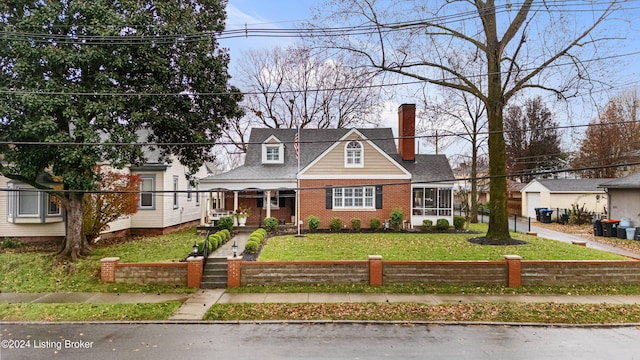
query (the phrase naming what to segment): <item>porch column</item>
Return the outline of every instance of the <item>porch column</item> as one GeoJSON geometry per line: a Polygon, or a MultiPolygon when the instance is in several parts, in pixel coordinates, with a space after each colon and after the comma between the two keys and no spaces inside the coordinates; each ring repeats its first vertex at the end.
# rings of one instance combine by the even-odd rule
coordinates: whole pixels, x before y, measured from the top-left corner
{"type": "Polygon", "coordinates": [[[272,191],[268,190],[266,192],[265,190],[266,198],[266,218],[271,217],[271,192],[272,191]]]}
{"type": "MultiPolygon", "coordinates": [[[[234,201],[233,212],[235,213],[238,208],[239,204],[239,202],[238,191],[234,191],[234,201]]],[[[237,217],[233,216],[234,222],[234,226],[238,226],[237,217]]]]}

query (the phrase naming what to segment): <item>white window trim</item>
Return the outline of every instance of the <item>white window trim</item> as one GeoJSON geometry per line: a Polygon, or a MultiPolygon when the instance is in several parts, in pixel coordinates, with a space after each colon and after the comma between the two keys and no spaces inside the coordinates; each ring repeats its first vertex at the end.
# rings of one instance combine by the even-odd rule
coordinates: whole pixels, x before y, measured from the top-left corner
{"type": "Polygon", "coordinates": [[[284,144],[279,141],[278,139],[271,135],[262,145],[262,164],[284,164],[284,144]],[[267,159],[267,148],[277,148],[278,152],[277,153],[278,159],[267,159]]]}
{"type": "Polygon", "coordinates": [[[344,167],[347,168],[360,168],[364,167],[364,148],[361,141],[352,140],[348,142],[347,142],[344,147],[344,167]],[[348,154],[350,150],[348,146],[352,143],[354,143],[358,144],[359,148],[359,159],[360,159],[359,163],[349,163],[349,158],[350,158],[348,154]]]}
{"type": "MultiPolygon", "coordinates": [[[[375,186],[362,186],[360,187],[343,187],[333,188],[332,199],[332,208],[341,210],[346,209],[369,210],[376,210],[376,195],[375,186]],[[362,206],[355,206],[353,205],[349,206],[345,206],[346,200],[345,194],[349,188],[351,190],[362,189],[362,196],[357,198],[362,198],[362,206]],[[371,204],[368,206],[366,205],[367,199],[371,199],[371,204]],[[370,190],[370,195],[367,195],[367,190],[370,190]]],[[[350,198],[355,199],[355,196],[350,196],[350,198]]]]}
{"type": "Polygon", "coordinates": [[[141,177],[142,181],[140,184],[140,192],[138,206],[138,210],[155,210],[156,206],[155,192],[156,188],[156,178],[154,174],[142,174],[141,177]],[[151,196],[151,205],[142,205],[142,193],[149,193],[151,196]],[[142,186],[145,180],[151,181],[151,190],[143,191],[142,186]]]}
{"type": "Polygon", "coordinates": [[[19,223],[23,222],[32,223],[37,223],[58,222],[63,220],[61,207],[58,204],[56,212],[51,212],[49,207],[52,200],[50,195],[44,191],[38,190],[28,185],[19,183],[8,183],[7,185],[8,189],[15,190],[17,191],[9,191],[7,198],[7,221],[10,223],[19,223]],[[34,194],[34,201],[37,209],[35,213],[20,213],[20,203],[21,199],[19,191],[21,190],[27,191],[34,194]]]}

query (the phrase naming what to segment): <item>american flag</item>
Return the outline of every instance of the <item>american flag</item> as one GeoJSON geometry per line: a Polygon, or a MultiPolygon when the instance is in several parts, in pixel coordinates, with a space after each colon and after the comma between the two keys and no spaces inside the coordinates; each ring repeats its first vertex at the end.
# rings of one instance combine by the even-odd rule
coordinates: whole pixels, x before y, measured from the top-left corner
{"type": "Polygon", "coordinates": [[[294,148],[296,159],[300,158],[299,157],[299,130],[297,129],[294,139],[294,148]]]}

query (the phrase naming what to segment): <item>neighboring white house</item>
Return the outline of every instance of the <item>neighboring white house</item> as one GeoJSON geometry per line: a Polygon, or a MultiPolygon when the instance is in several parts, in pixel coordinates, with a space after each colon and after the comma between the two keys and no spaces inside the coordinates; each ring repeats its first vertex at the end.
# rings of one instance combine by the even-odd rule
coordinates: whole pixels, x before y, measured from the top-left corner
{"type": "MultiPolygon", "coordinates": [[[[180,225],[200,220],[201,214],[200,206],[201,201],[196,188],[191,187],[185,175],[187,171],[186,167],[176,161],[169,163],[150,163],[137,167],[128,167],[120,171],[129,174],[140,174],[142,181],[138,212],[129,218],[119,220],[111,224],[107,233],[126,231],[133,233],[163,233],[180,225]]],[[[57,240],[63,238],[65,234],[63,210],[44,192],[38,191],[23,183],[0,176],[0,189],[7,189],[0,192],[0,238],[12,237],[24,240],[57,240]]],[[[207,172],[204,165],[195,176],[197,178],[206,176],[207,172]]]]}
{"type": "Polygon", "coordinates": [[[536,179],[524,186],[521,191],[522,195],[522,216],[536,218],[535,208],[564,209],[571,209],[571,204],[576,204],[581,207],[584,206],[587,211],[599,213],[606,212],[607,206],[607,196],[605,191],[599,185],[611,179],[536,179]]]}
{"type": "Polygon", "coordinates": [[[628,218],[631,222],[631,226],[636,227],[640,227],[640,171],[627,176],[615,179],[606,179],[600,186],[607,191],[609,202],[609,219],[615,219],[628,218]]]}

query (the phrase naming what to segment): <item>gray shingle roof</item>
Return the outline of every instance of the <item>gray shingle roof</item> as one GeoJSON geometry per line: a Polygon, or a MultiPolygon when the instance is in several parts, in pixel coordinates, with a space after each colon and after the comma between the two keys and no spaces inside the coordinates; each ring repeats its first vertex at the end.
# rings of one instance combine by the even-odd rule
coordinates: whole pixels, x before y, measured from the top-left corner
{"type": "MultiPolygon", "coordinates": [[[[225,173],[208,177],[209,180],[250,180],[259,179],[282,180],[296,180],[297,162],[293,148],[294,138],[296,133],[296,129],[253,128],[251,132],[244,165],[225,173]],[[273,135],[285,146],[283,164],[262,164],[262,143],[273,135]]],[[[416,162],[403,162],[398,153],[391,128],[363,128],[357,130],[370,141],[383,151],[390,155],[394,160],[414,175],[413,181],[429,182],[436,181],[453,181],[454,175],[445,155],[416,155],[416,162]]],[[[318,158],[324,152],[353,129],[339,128],[341,129],[301,129],[299,139],[300,168],[302,169],[318,158]]]]}
{"type": "Polygon", "coordinates": [[[613,179],[601,179],[602,181],[600,186],[603,188],[640,188],[640,173],[635,173],[624,177],[613,179]]]}
{"type": "Polygon", "coordinates": [[[542,179],[536,180],[543,185],[551,191],[560,192],[589,191],[600,192],[603,190],[598,186],[608,179],[596,178],[598,179],[542,179]]]}

